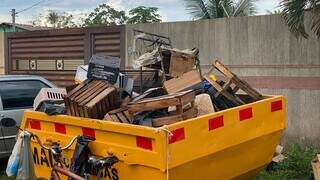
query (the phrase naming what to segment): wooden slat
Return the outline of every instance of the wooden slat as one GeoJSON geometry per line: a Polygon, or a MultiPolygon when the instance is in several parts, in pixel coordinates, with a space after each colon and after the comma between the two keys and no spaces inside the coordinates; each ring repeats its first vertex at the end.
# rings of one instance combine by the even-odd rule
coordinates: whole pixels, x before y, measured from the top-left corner
{"type": "Polygon", "coordinates": [[[41,37],[35,38],[37,37],[29,38],[15,38],[10,41],[14,44],[17,43],[40,42],[44,42],[51,41],[49,42],[59,41],[76,41],[83,40],[83,35],[80,35],[76,36],[61,36],[45,37],[41,37]]]}
{"type": "Polygon", "coordinates": [[[197,70],[193,70],[184,74],[180,77],[171,79],[167,81],[164,82],[164,87],[169,94],[178,92],[192,86],[202,82],[201,76],[197,70]]]}
{"type": "Polygon", "coordinates": [[[95,35],[95,40],[108,39],[120,39],[120,33],[116,33],[114,34],[107,34],[95,35]]]}
{"type": "Polygon", "coordinates": [[[100,45],[95,47],[95,51],[119,51],[120,53],[120,46],[116,45],[115,47],[115,45],[109,46],[104,46],[100,45]]]}
{"type": "Polygon", "coordinates": [[[34,48],[13,48],[11,52],[14,53],[35,53],[52,52],[82,52],[83,50],[83,46],[75,46],[73,47],[58,47],[44,48],[40,47],[34,48]]]}
{"type": "Polygon", "coordinates": [[[17,54],[12,54],[12,58],[17,58],[15,59],[21,58],[19,59],[26,58],[24,59],[37,58],[83,58],[83,56],[84,56],[82,52],[77,53],[73,52],[69,53],[37,53],[33,53],[17,54]]]}
{"type": "Polygon", "coordinates": [[[99,40],[95,40],[95,45],[120,45],[120,39],[97,39],[99,40]]]}
{"type": "Polygon", "coordinates": [[[42,42],[26,43],[13,44],[12,43],[11,48],[20,48],[37,47],[59,47],[76,46],[82,46],[84,44],[83,41],[60,41],[58,42],[42,42]]]}
{"type": "Polygon", "coordinates": [[[109,94],[114,91],[116,91],[115,87],[110,87],[106,89],[94,98],[88,103],[87,102],[86,107],[91,108],[98,102],[102,99],[108,96],[108,94],[109,94]]]}
{"type": "Polygon", "coordinates": [[[180,115],[172,115],[174,116],[170,116],[158,118],[152,120],[152,125],[155,127],[160,127],[160,126],[172,124],[180,121],[183,120],[182,116],[180,115]]]}
{"type": "Polygon", "coordinates": [[[108,52],[100,51],[102,52],[98,51],[95,51],[95,54],[98,54],[110,56],[120,57],[120,52],[108,52]]]}

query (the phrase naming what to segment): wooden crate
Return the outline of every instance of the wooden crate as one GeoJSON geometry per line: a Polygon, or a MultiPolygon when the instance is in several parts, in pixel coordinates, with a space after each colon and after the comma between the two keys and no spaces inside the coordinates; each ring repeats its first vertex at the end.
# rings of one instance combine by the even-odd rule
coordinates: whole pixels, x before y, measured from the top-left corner
{"type": "Polygon", "coordinates": [[[130,125],[133,121],[133,119],[129,112],[127,108],[119,108],[108,112],[104,118],[104,120],[107,120],[116,122],[125,123],[130,123],[130,125]]]}
{"type": "Polygon", "coordinates": [[[67,110],[67,114],[72,116],[85,117],[89,118],[102,119],[107,112],[114,109],[118,108],[120,105],[117,89],[106,81],[100,80],[87,80],[82,83],[69,92],[65,98],[65,102],[67,110]]]}
{"type": "Polygon", "coordinates": [[[196,59],[195,55],[193,55],[177,51],[173,51],[172,49],[171,53],[170,64],[169,75],[173,77],[178,77],[182,75],[182,74],[192,70],[194,68],[196,60],[194,59],[196,59]]]}

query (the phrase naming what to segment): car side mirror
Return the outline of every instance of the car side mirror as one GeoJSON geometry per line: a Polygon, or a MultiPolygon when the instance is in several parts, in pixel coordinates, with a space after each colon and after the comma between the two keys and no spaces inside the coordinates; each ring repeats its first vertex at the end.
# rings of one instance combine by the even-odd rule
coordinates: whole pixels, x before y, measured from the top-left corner
{"type": "Polygon", "coordinates": [[[12,127],[16,126],[16,121],[11,118],[4,118],[0,120],[0,125],[4,127],[12,127]]]}

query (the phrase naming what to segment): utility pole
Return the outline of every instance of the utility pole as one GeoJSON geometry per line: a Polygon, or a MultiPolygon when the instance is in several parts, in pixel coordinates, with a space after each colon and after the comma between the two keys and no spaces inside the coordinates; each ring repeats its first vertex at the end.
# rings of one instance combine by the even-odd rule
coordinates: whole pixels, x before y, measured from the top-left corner
{"type": "Polygon", "coordinates": [[[16,14],[17,14],[14,8],[13,10],[12,8],[11,13],[12,19],[13,31],[15,32],[16,31],[15,22],[16,14]]]}

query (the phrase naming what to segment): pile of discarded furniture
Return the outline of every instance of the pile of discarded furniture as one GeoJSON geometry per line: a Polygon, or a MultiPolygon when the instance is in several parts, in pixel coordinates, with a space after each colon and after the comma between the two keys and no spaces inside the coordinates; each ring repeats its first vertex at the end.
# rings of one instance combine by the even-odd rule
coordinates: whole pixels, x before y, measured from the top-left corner
{"type": "MultiPolygon", "coordinates": [[[[184,50],[175,49],[168,46],[164,46],[164,41],[156,40],[157,46],[151,51],[143,54],[136,58],[133,63],[134,68],[140,69],[140,73],[132,74],[133,71],[128,70],[122,71],[120,65],[120,59],[116,57],[97,55],[93,55],[90,60],[89,65],[85,67],[79,67],[75,79],[78,84],[68,88],[65,93],[59,96],[58,100],[63,101],[65,106],[64,114],[80,117],[99,119],[106,121],[135,124],[139,125],[157,127],[170,124],[204,115],[260,100],[264,97],[247,83],[239,78],[224,65],[220,61],[216,60],[208,72],[202,72],[200,67],[199,50],[196,48],[184,50]],[[147,87],[141,88],[148,83],[147,87]]],[[[34,108],[50,112],[50,114],[61,114],[61,106],[59,106],[59,113],[56,113],[51,105],[47,103],[45,108],[34,108]]],[[[143,40],[149,40],[145,36],[143,40]]]]}

